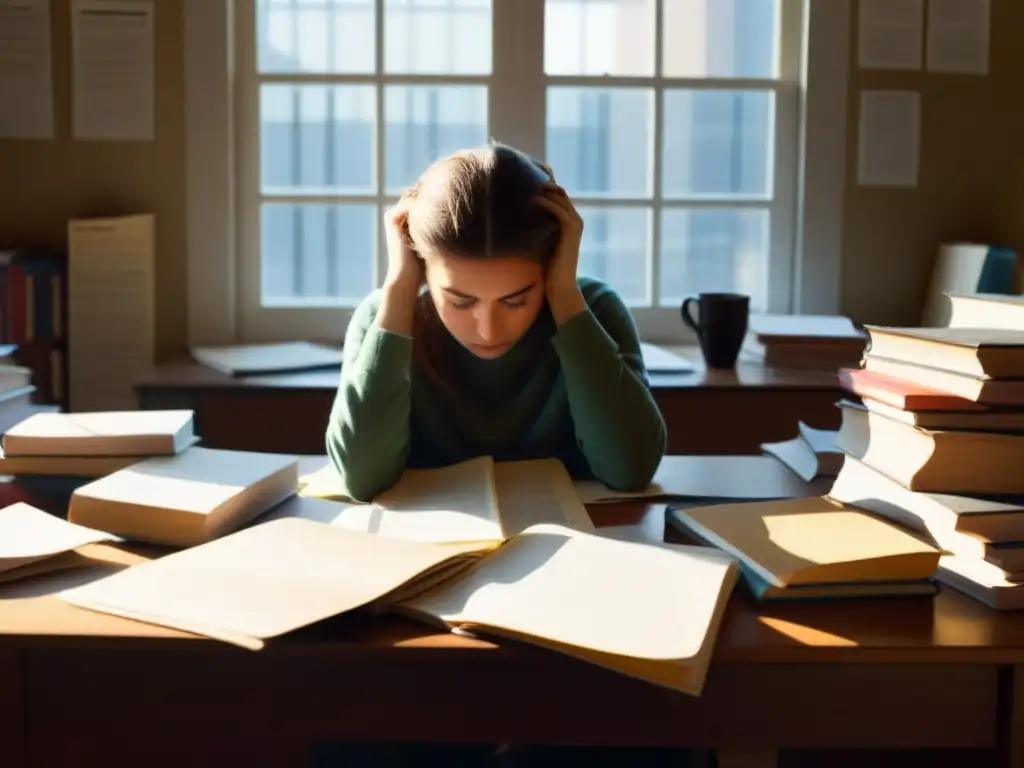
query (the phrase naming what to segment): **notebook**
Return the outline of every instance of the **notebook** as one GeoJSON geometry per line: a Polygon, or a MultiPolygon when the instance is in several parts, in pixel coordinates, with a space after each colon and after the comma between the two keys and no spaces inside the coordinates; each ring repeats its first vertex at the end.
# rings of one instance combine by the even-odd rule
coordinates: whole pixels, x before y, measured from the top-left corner
{"type": "MultiPolygon", "coordinates": [[[[333,525],[408,540],[427,542],[500,542],[537,523],[557,523],[583,530],[593,529],[590,518],[574,490],[572,481],[562,462],[552,459],[496,463],[491,456],[483,456],[438,469],[407,469],[394,486],[376,497],[371,504],[341,503],[333,525]]],[[[301,495],[312,498],[345,500],[341,479],[331,465],[300,479],[301,495]]]]}
{"type": "Polygon", "coordinates": [[[729,504],[674,510],[670,520],[697,538],[730,554],[742,561],[744,567],[773,587],[874,582],[922,581],[931,577],[937,568],[941,552],[919,536],[880,518],[821,497],[729,504]]]}
{"type": "Polygon", "coordinates": [[[73,551],[78,548],[90,544],[119,540],[115,536],[68,522],[25,503],[20,502],[0,509],[0,583],[38,574],[75,566],[80,560],[73,551]]]}
{"type": "Polygon", "coordinates": [[[141,410],[136,411],[81,412],[71,413],[37,413],[7,430],[3,438],[3,450],[6,457],[39,456],[140,456],[171,455],[179,453],[197,442],[193,429],[193,410],[141,410]]]}
{"type": "Polygon", "coordinates": [[[189,354],[201,364],[230,376],[239,377],[339,368],[342,362],[342,354],[340,350],[304,341],[268,344],[193,348],[189,354]]]}
{"type": "Polygon", "coordinates": [[[127,539],[162,545],[186,547],[208,541],[245,524],[296,493],[298,486],[298,460],[293,456],[224,450],[196,447],[175,456],[153,457],[78,487],[71,496],[67,520],[89,527],[110,532],[127,539]]]}
{"type": "Polygon", "coordinates": [[[738,576],[734,559],[703,547],[659,546],[616,540],[562,526],[544,524],[531,526],[502,545],[438,544],[383,537],[298,518],[285,518],[258,524],[214,541],[133,567],[61,594],[64,600],[76,606],[199,634],[253,650],[263,649],[266,641],[340,613],[397,611],[452,630],[519,639],[694,696],[700,694],[726,602],[738,576]]]}
{"type": "Polygon", "coordinates": [[[650,486],[639,491],[616,491],[595,480],[577,480],[574,484],[578,497],[584,504],[611,503],[640,499],[652,500],[670,500],[690,497],[699,498],[770,499],[814,495],[815,490],[771,456],[677,455],[663,457],[650,486]]]}

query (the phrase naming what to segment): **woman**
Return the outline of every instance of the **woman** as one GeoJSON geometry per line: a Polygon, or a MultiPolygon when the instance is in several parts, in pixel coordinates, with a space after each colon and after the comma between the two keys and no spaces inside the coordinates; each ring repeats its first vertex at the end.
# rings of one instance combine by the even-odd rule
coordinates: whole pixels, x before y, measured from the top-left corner
{"type": "Polygon", "coordinates": [[[666,448],[665,424],[649,390],[637,335],[630,313],[616,293],[600,281],[576,276],[584,222],[547,167],[508,146],[496,145],[456,153],[433,164],[385,217],[389,265],[383,287],[364,300],[353,314],[346,334],[341,381],[326,434],[327,451],[353,500],[368,501],[395,483],[406,467],[438,467],[486,454],[498,461],[553,457],[561,460],[573,476],[595,478],[616,490],[637,490],[649,484],[666,448]]]}

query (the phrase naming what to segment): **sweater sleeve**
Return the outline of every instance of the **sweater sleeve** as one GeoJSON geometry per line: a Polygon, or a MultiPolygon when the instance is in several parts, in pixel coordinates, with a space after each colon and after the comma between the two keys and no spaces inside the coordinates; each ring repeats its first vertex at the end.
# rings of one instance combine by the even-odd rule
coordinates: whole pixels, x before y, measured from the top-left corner
{"type": "Polygon", "coordinates": [[[355,500],[367,502],[397,482],[406,466],[410,437],[410,404],[412,339],[380,328],[374,323],[379,300],[378,294],[372,294],[358,307],[351,318],[345,337],[340,382],[326,431],[326,450],[331,462],[340,475],[347,495],[355,500]]]}
{"type": "Polygon", "coordinates": [[[612,489],[629,491],[643,489],[650,483],[666,450],[667,440],[665,422],[648,386],[638,334],[629,310],[614,291],[606,287],[590,304],[590,309],[564,322],[551,340],[561,361],[577,443],[595,477],[612,489]]]}

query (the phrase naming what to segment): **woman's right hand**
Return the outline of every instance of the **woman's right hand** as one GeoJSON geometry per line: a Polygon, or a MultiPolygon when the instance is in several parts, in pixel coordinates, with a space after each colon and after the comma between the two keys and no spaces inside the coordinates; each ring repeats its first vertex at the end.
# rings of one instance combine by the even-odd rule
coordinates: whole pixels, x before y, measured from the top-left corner
{"type": "Polygon", "coordinates": [[[408,201],[403,197],[389,210],[385,213],[384,220],[388,260],[388,264],[385,285],[417,293],[424,279],[422,261],[411,247],[408,232],[408,201]]]}

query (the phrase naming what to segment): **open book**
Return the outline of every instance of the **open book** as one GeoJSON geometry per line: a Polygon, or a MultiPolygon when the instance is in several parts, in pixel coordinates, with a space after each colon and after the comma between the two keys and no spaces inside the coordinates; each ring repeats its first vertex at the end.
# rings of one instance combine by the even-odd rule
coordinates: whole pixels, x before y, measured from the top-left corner
{"type": "Polygon", "coordinates": [[[87,562],[73,551],[85,545],[118,540],[115,536],[71,523],[24,503],[16,503],[0,510],[0,583],[14,580],[38,574],[72,567],[87,562]]]}
{"type": "MultiPolygon", "coordinates": [[[[582,530],[591,530],[593,526],[584,506],[575,492],[572,480],[561,462],[551,459],[505,462],[496,462],[488,455],[437,469],[408,469],[394,486],[376,497],[371,504],[346,503],[339,506],[335,526],[409,540],[427,542],[500,542],[535,524],[554,523],[582,530]]],[[[300,479],[301,496],[334,500],[345,499],[340,477],[331,465],[300,479]]]]}
{"type": "Polygon", "coordinates": [[[326,618],[362,609],[367,613],[398,612],[453,630],[514,638],[689,694],[700,695],[724,609],[738,574],[734,559],[713,549],[620,541],[562,526],[533,525],[503,544],[425,543],[374,535],[294,517],[264,522],[213,541],[127,569],[61,594],[64,600],[79,607],[190,632],[254,650],[263,648],[265,641],[326,618]]]}

